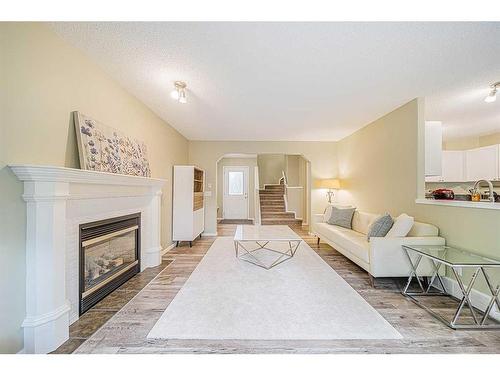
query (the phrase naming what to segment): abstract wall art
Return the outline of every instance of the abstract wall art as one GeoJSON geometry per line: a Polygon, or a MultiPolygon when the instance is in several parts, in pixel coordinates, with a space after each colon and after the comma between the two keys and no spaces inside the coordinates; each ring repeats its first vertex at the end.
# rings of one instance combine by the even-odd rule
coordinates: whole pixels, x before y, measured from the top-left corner
{"type": "Polygon", "coordinates": [[[78,146],[81,169],[113,173],[146,177],[150,177],[151,175],[147,152],[147,148],[144,142],[136,140],[77,111],[73,113],[78,146]]]}

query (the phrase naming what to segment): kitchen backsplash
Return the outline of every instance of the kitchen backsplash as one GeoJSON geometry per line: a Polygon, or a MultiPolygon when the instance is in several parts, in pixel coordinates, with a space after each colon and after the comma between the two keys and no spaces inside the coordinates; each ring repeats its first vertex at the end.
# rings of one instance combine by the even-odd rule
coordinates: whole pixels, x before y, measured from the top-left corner
{"type": "MultiPolygon", "coordinates": [[[[425,187],[426,185],[426,192],[435,190],[440,188],[444,188],[453,190],[455,194],[469,194],[469,190],[473,187],[474,183],[472,182],[426,182],[425,187]]],[[[494,191],[500,194],[500,181],[492,181],[493,187],[494,187],[494,191]]],[[[483,182],[480,187],[480,191],[483,192],[488,189],[487,184],[483,182]]]]}

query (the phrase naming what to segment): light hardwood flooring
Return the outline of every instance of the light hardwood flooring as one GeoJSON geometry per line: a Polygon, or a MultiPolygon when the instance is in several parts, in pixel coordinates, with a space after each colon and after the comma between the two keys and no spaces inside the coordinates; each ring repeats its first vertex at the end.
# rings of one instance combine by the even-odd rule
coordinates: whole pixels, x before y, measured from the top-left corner
{"type": "MultiPolygon", "coordinates": [[[[292,341],[252,340],[148,340],[147,335],[170,302],[183,285],[216,238],[205,237],[193,243],[193,247],[183,246],[173,249],[166,254],[161,266],[146,271],[127,282],[114,294],[86,314],[77,322],[71,326],[70,340],[58,349],[55,353],[70,353],[76,350],[81,353],[500,353],[500,331],[453,331],[401,295],[402,279],[377,279],[375,289],[371,285],[367,273],[325,243],[317,245],[316,238],[309,235],[306,227],[295,227],[294,229],[308,244],[404,337],[400,340],[296,340],[292,341]]],[[[450,299],[433,298],[433,307],[444,313],[451,314],[457,303],[450,299]]],[[[218,224],[218,236],[233,236],[236,226],[231,224],[218,224]]]]}

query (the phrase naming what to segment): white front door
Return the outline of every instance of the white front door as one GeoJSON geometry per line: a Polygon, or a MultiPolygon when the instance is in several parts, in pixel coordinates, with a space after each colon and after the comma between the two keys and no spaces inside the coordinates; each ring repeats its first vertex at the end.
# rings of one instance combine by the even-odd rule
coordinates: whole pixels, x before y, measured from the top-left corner
{"type": "Polygon", "coordinates": [[[228,219],[248,219],[248,187],[249,179],[248,177],[249,171],[248,167],[233,167],[225,166],[223,169],[224,178],[223,201],[223,218],[228,219]]]}

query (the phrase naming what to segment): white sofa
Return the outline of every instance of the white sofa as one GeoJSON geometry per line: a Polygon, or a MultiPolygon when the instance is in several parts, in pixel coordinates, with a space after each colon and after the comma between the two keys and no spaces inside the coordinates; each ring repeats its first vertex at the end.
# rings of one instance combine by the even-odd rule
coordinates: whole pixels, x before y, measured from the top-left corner
{"type": "MultiPolygon", "coordinates": [[[[313,218],[313,232],[318,238],[318,242],[322,241],[328,244],[364,269],[373,277],[409,277],[411,268],[401,245],[445,245],[445,239],[439,236],[439,231],[437,227],[430,224],[415,222],[411,230],[406,237],[372,237],[368,242],[367,235],[369,226],[379,215],[361,212],[356,210],[352,220],[352,230],[326,223],[323,214],[316,214],[313,218]]],[[[429,261],[423,261],[418,269],[419,276],[431,276],[433,270],[429,261]]]]}

